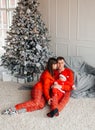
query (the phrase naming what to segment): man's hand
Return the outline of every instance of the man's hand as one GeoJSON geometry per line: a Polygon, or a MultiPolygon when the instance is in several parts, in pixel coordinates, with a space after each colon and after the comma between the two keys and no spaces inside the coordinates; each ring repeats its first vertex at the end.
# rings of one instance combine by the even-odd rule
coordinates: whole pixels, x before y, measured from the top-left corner
{"type": "Polygon", "coordinates": [[[76,89],[75,85],[72,86],[73,90],[77,90],[76,89]]]}

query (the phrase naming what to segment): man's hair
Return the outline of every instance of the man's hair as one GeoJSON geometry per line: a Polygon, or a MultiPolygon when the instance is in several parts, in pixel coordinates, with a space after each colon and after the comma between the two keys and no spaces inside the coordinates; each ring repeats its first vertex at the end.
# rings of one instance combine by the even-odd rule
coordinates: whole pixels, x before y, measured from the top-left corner
{"type": "Polygon", "coordinates": [[[57,56],[57,61],[62,60],[66,61],[65,60],[65,58],[61,56],[59,56],[58,58],[57,56]]]}

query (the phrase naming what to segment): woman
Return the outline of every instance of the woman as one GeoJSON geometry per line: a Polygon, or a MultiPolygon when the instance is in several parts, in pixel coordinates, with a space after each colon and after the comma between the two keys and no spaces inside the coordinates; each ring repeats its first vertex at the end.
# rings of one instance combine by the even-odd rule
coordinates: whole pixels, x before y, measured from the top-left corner
{"type": "Polygon", "coordinates": [[[45,71],[41,74],[39,82],[36,83],[31,91],[31,96],[32,96],[31,100],[30,100],[26,102],[15,105],[15,106],[3,111],[2,114],[7,114],[11,115],[17,113],[27,112],[31,112],[35,110],[38,110],[44,108],[45,105],[47,100],[51,98],[50,97],[49,91],[46,90],[49,90],[50,86],[52,86],[55,80],[54,77],[54,70],[57,69],[57,60],[54,58],[50,58],[48,61],[45,71]],[[47,94],[44,98],[44,89],[42,88],[46,87],[45,91],[47,91],[47,94]]]}

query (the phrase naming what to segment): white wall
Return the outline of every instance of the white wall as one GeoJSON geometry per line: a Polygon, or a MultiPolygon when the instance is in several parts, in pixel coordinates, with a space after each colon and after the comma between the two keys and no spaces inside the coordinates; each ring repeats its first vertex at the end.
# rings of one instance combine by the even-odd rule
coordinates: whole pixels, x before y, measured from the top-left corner
{"type": "Polygon", "coordinates": [[[86,61],[92,65],[95,66],[95,25],[95,0],[39,0],[40,4],[40,10],[42,14],[44,20],[49,30],[51,38],[52,38],[51,45],[52,50],[56,53],[57,56],[61,55],[64,56],[83,56],[86,61]]]}

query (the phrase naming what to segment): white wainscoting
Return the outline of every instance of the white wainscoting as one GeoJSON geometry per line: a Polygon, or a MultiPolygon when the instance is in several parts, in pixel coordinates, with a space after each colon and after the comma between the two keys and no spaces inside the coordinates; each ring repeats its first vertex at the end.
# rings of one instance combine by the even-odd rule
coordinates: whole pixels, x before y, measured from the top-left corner
{"type": "Polygon", "coordinates": [[[40,4],[40,10],[42,14],[44,20],[49,30],[51,38],[51,46],[52,50],[56,53],[57,56],[61,55],[64,56],[83,56],[86,61],[87,62],[92,65],[95,66],[95,25],[95,0],[39,0],[40,4]]]}

